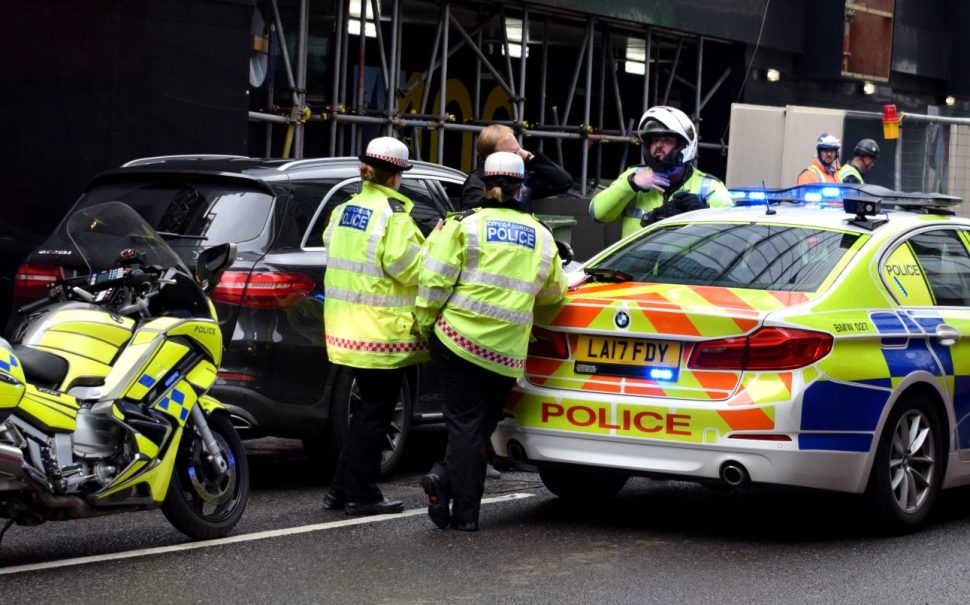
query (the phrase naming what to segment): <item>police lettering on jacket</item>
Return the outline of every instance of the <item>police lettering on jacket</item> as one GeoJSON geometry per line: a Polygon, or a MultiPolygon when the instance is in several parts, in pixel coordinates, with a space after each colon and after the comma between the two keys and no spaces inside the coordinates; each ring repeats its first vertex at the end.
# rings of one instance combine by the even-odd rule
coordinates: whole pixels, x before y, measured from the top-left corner
{"type": "Polygon", "coordinates": [[[487,220],[485,226],[486,240],[490,242],[498,242],[518,244],[526,247],[534,249],[536,244],[536,236],[534,228],[528,226],[513,222],[493,220],[487,220]]]}

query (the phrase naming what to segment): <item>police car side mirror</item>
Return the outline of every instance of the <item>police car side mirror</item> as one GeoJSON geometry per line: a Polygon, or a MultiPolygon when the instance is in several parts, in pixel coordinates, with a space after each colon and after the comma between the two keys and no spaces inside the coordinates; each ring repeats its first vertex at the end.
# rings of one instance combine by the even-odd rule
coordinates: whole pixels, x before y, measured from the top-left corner
{"type": "Polygon", "coordinates": [[[560,240],[555,240],[559,255],[562,261],[564,267],[574,260],[575,255],[573,250],[569,244],[560,240]]]}

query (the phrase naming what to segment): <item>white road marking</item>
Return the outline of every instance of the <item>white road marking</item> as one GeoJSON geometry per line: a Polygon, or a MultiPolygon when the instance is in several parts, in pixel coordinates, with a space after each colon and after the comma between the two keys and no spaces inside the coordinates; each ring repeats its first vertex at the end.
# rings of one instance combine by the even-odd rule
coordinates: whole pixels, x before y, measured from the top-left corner
{"type": "MultiPolygon", "coordinates": [[[[352,517],[344,520],[231,536],[224,538],[122,552],[82,557],[32,564],[0,568],[0,575],[37,571],[102,562],[173,553],[217,546],[261,540],[340,528],[350,526],[373,523],[426,514],[426,508],[407,510],[401,513],[360,517],[352,517]]],[[[482,505],[498,503],[533,497],[532,493],[511,493],[506,495],[482,499],[482,505]]]]}

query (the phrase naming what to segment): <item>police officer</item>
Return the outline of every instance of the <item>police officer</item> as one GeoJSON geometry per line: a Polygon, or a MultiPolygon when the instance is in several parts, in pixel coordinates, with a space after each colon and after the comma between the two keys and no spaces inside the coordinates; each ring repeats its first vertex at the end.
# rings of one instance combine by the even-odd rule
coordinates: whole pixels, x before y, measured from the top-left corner
{"type": "Polygon", "coordinates": [[[851,160],[840,168],[838,175],[841,182],[846,183],[851,183],[864,184],[864,176],[874,167],[878,160],[880,151],[878,144],[874,140],[866,138],[859,141],[854,148],[851,160]]]}
{"type": "Polygon", "coordinates": [[[590,216],[598,222],[604,223],[623,218],[622,233],[624,237],[646,225],[681,212],[710,207],[724,207],[734,205],[730,195],[722,182],[696,168],[690,163],[696,158],[697,136],[693,123],[681,110],[667,106],[656,106],[647,110],[640,119],[638,131],[642,144],[641,152],[644,164],[627,169],[607,188],[593,197],[589,206],[590,216]]]}
{"type": "Polygon", "coordinates": [[[837,183],[841,182],[839,174],[839,152],[841,144],[839,137],[826,133],[822,133],[817,140],[816,149],[816,156],[810,165],[799,174],[796,181],[797,185],[821,183],[837,183]]]}
{"type": "Polygon", "coordinates": [[[429,360],[427,341],[418,336],[412,319],[424,239],[409,214],[413,203],[399,192],[403,171],[411,169],[408,151],[403,143],[391,137],[381,137],[371,140],[360,159],[361,191],[334,210],[323,237],[328,254],[327,270],[324,277],[325,301],[324,313],[327,353],[332,363],[350,367],[361,394],[361,400],[353,415],[338,462],[335,479],[323,502],[327,509],[344,508],[347,515],[368,515],[403,511],[403,502],[386,500],[377,486],[383,445],[404,378],[405,366],[429,360]]]}
{"type": "Polygon", "coordinates": [[[486,470],[488,439],[499,420],[506,398],[516,378],[523,375],[535,305],[553,304],[562,299],[567,285],[557,248],[549,231],[519,205],[525,173],[524,164],[520,156],[509,152],[496,152],[486,158],[483,168],[484,200],[478,208],[466,210],[447,220],[442,228],[430,234],[426,247],[426,257],[421,272],[415,311],[422,333],[429,333],[432,363],[442,389],[448,442],[444,461],[435,464],[421,482],[429,500],[428,515],[439,528],[453,527],[465,531],[477,531],[486,470]]]}

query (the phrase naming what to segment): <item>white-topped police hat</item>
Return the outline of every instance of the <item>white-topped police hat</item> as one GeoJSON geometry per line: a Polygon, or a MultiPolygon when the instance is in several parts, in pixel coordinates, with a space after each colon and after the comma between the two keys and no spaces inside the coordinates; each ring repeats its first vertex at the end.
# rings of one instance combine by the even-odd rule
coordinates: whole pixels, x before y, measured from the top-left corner
{"type": "Polygon", "coordinates": [[[377,137],[368,143],[365,153],[357,157],[361,162],[375,167],[393,171],[403,171],[410,170],[413,166],[409,161],[409,155],[408,148],[400,141],[392,137],[377,137]]]}
{"type": "Polygon", "coordinates": [[[510,152],[495,152],[487,156],[484,164],[483,177],[508,177],[523,180],[525,176],[523,159],[518,155],[510,152]]]}

